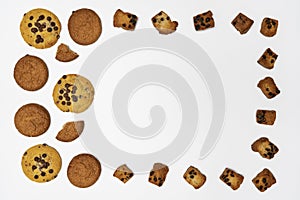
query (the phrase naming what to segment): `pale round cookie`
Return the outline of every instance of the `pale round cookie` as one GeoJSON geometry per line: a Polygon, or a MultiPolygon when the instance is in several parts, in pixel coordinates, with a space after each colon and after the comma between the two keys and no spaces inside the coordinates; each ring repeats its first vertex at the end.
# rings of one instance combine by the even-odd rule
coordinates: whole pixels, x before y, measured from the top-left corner
{"type": "Polygon", "coordinates": [[[40,144],[34,146],[30,148],[23,154],[22,159],[22,169],[24,173],[30,180],[41,183],[46,182],[48,182],[56,178],[60,170],[62,165],[62,161],[60,155],[57,150],[52,147],[51,147],[46,144],[40,144]]]}
{"type": "Polygon", "coordinates": [[[94,88],[90,81],[84,77],[80,75],[74,74],[63,75],[59,80],[55,86],[53,92],[53,99],[55,104],[61,111],[65,112],[69,112],[80,113],[85,111],[92,104],[94,97],[94,88]]]}
{"type": "Polygon", "coordinates": [[[101,173],[101,165],[97,158],[90,154],[89,154],[83,153],[85,154],[80,154],[74,157],[69,164],[67,171],[67,175],[70,182],[75,186],[81,188],[85,188],[89,187],[95,183],[98,179],[101,173]]]}
{"type": "Polygon", "coordinates": [[[21,34],[25,42],[34,47],[40,49],[48,48],[56,44],[56,43],[60,36],[61,28],[61,24],[57,16],[48,10],[40,8],[35,9],[28,11],[30,12],[25,13],[22,20],[20,24],[20,28],[21,34]]]}

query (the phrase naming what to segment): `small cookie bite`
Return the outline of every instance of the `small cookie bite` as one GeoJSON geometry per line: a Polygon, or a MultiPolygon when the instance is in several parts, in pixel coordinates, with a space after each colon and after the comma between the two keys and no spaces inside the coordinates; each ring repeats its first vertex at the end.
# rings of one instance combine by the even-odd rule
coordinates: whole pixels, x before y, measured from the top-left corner
{"type": "Polygon", "coordinates": [[[58,46],[56,54],[55,59],[62,62],[69,62],[74,60],[80,56],[75,52],[70,49],[67,45],[62,43],[58,46]]]}
{"type": "Polygon", "coordinates": [[[148,181],[153,184],[158,186],[161,187],[165,181],[166,178],[169,171],[169,170],[168,166],[161,163],[155,163],[153,166],[152,170],[150,171],[148,181]]]}
{"type": "Polygon", "coordinates": [[[274,110],[264,110],[258,109],[256,112],[256,122],[260,124],[267,125],[273,125],[275,123],[276,117],[276,111],[274,110]]]}
{"type": "Polygon", "coordinates": [[[240,32],[240,34],[246,34],[249,30],[253,24],[254,22],[254,21],[242,13],[239,13],[233,20],[231,23],[236,29],[236,30],[240,32]]]}
{"type": "Polygon", "coordinates": [[[59,131],[56,137],[57,140],[64,142],[71,142],[78,138],[81,134],[83,132],[84,126],[84,121],[75,121],[71,122],[68,122],[64,124],[62,130],[59,131]]]}
{"type": "Polygon", "coordinates": [[[206,176],[199,171],[196,167],[192,166],[190,166],[186,171],[183,176],[183,177],[186,181],[188,183],[196,189],[198,189],[203,186],[206,181],[206,176]]]}
{"type": "Polygon", "coordinates": [[[164,12],[162,11],[160,12],[152,18],[152,22],[154,26],[159,32],[161,34],[169,34],[175,32],[178,25],[178,22],[176,21],[172,21],[171,18],[164,12]]]}
{"type": "Polygon", "coordinates": [[[98,159],[92,155],[90,154],[83,153],[76,156],[71,160],[68,166],[67,171],[67,176],[70,182],[75,186],[81,188],[86,188],[91,186],[96,183],[100,176],[101,172],[101,165],[98,159]]]}
{"type": "Polygon", "coordinates": [[[274,78],[268,77],[265,78],[259,81],[259,83],[257,85],[258,89],[259,87],[263,93],[268,99],[272,99],[273,98],[279,94],[280,94],[280,91],[276,85],[273,79],[274,78]]]}
{"type": "Polygon", "coordinates": [[[20,24],[20,28],[21,34],[25,42],[29,45],[39,49],[43,49],[51,47],[56,44],[56,43],[60,37],[61,28],[61,24],[59,20],[55,14],[48,10],[40,8],[35,9],[28,11],[30,12],[25,13],[22,20],[20,24]]]}
{"type": "Polygon", "coordinates": [[[128,30],[133,31],[135,29],[138,19],[138,17],[137,16],[133,14],[128,12],[124,12],[120,9],[119,9],[115,12],[113,20],[113,26],[116,27],[121,28],[125,30],[128,30]]]}
{"type": "Polygon", "coordinates": [[[97,13],[94,11],[90,9],[84,8],[74,11],[73,11],[68,21],[68,27],[69,33],[73,41],[81,45],[88,45],[92,44],[96,42],[100,36],[102,32],[102,25],[101,20],[97,13]]]}
{"type": "Polygon", "coordinates": [[[18,61],[15,66],[14,71],[14,78],[17,84],[23,89],[29,91],[35,91],[41,89],[46,83],[48,79],[49,74],[47,65],[46,64],[42,59],[36,56],[29,55],[25,55],[25,56],[18,60],[18,61]]]}
{"type": "Polygon", "coordinates": [[[262,66],[267,69],[273,69],[277,58],[279,56],[269,48],[267,48],[263,54],[259,59],[257,62],[262,66]]]}
{"type": "Polygon", "coordinates": [[[225,168],[224,172],[221,174],[220,179],[221,180],[226,184],[232,188],[233,190],[237,190],[243,182],[244,178],[243,175],[240,174],[228,168],[225,168]]]}
{"type": "Polygon", "coordinates": [[[210,10],[204,13],[200,14],[199,14],[193,17],[194,26],[196,31],[204,30],[209,28],[213,28],[215,25],[215,23],[213,18],[213,14],[210,10]]]}
{"type": "Polygon", "coordinates": [[[47,131],[50,126],[51,120],[50,115],[46,108],[38,104],[32,103],[24,105],[20,108],[19,108],[14,117],[14,123],[17,130],[23,135],[29,137],[35,137],[39,136],[43,134],[47,131]]]}
{"type": "Polygon", "coordinates": [[[115,171],[113,175],[113,176],[117,178],[125,184],[125,183],[131,179],[134,175],[133,171],[129,168],[128,167],[126,164],[122,164],[124,165],[119,166],[115,171]]]}
{"type": "Polygon", "coordinates": [[[270,142],[268,138],[264,137],[262,137],[257,140],[251,145],[251,149],[255,152],[257,152],[264,158],[268,159],[272,159],[276,153],[278,153],[279,150],[278,147],[271,142],[270,142]]]}
{"type": "Polygon", "coordinates": [[[56,178],[57,176],[60,171],[62,165],[62,161],[60,155],[56,149],[46,144],[40,144],[34,146],[30,148],[23,154],[22,159],[22,169],[25,175],[31,180],[35,182],[41,183],[48,182],[56,178]]]}
{"type": "Polygon", "coordinates": [[[80,113],[85,111],[92,104],[94,97],[94,88],[90,81],[84,77],[80,75],[74,74],[69,74],[67,75],[63,75],[58,81],[54,88],[53,93],[53,99],[55,104],[61,111],[65,112],[69,112],[80,113]]]}
{"type": "Polygon", "coordinates": [[[261,34],[262,34],[267,37],[273,37],[277,32],[278,24],[278,20],[274,19],[272,19],[267,17],[265,18],[264,18],[261,24],[261,28],[260,30],[261,34]]]}
{"type": "Polygon", "coordinates": [[[270,170],[266,168],[264,170],[257,174],[257,176],[252,179],[252,181],[255,186],[260,192],[264,192],[265,191],[269,188],[276,183],[276,180],[274,176],[270,170]]]}

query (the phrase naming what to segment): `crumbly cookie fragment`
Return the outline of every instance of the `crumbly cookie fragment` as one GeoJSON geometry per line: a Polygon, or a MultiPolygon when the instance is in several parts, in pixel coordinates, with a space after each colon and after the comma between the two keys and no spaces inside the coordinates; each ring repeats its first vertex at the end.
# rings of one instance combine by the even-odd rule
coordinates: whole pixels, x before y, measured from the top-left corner
{"type": "Polygon", "coordinates": [[[176,21],[172,21],[171,18],[164,12],[162,11],[160,12],[152,18],[152,22],[154,26],[159,32],[161,34],[169,34],[175,32],[178,25],[178,22],[176,21]]]}
{"type": "Polygon", "coordinates": [[[124,12],[120,9],[119,9],[115,12],[113,22],[114,27],[118,27],[124,29],[124,30],[128,30],[133,31],[135,29],[138,19],[138,17],[134,14],[128,12],[124,12]]]}
{"type": "Polygon", "coordinates": [[[198,31],[205,30],[209,28],[213,28],[215,26],[214,17],[213,19],[213,14],[210,10],[204,13],[199,14],[193,17],[194,26],[196,31],[198,31]]]}

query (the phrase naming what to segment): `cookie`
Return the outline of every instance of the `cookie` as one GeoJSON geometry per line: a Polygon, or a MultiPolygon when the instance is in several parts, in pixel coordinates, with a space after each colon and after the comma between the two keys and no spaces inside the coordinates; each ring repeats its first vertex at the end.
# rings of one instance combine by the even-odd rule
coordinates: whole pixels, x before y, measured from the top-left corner
{"type": "Polygon", "coordinates": [[[276,111],[274,110],[264,110],[258,109],[256,112],[256,122],[260,124],[267,125],[273,125],[275,123],[276,117],[276,111]]]}
{"type": "Polygon", "coordinates": [[[74,60],[80,56],[75,52],[70,49],[67,45],[62,43],[58,46],[55,59],[62,62],[69,62],[74,60]]]}
{"type": "Polygon", "coordinates": [[[154,26],[159,32],[161,34],[169,34],[175,32],[178,25],[178,22],[176,21],[172,21],[171,18],[164,12],[162,11],[160,12],[152,18],[152,22],[154,26]]]}
{"type": "Polygon", "coordinates": [[[161,163],[155,163],[153,166],[152,170],[150,171],[148,181],[153,184],[158,186],[161,187],[165,181],[166,178],[169,171],[169,170],[168,166],[161,163]]]}
{"type": "Polygon", "coordinates": [[[253,24],[254,22],[254,21],[245,15],[241,13],[240,13],[232,20],[231,24],[236,28],[236,30],[240,32],[240,34],[246,34],[249,30],[253,24]]]}
{"type": "Polygon", "coordinates": [[[102,32],[102,25],[101,20],[97,13],[94,11],[90,9],[84,8],[74,11],[73,11],[68,21],[68,27],[69,33],[74,42],[81,45],[88,45],[92,44],[97,41],[100,36],[102,32]]]}
{"type": "Polygon", "coordinates": [[[269,48],[267,48],[263,54],[259,59],[257,62],[262,66],[267,69],[273,69],[277,58],[279,56],[269,48]]]}
{"type": "Polygon", "coordinates": [[[278,20],[274,19],[272,19],[267,17],[265,18],[264,18],[261,24],[261,28],[260,30],[261,34],[262,34],[267,37],[274,37],[272,36],[276,35],[278,26],[278,20]]]}
{"type": "Polygon", "coordinates": [[[193,17],[194,26],[196,31],[204,30],[209,28],[213,28],[215,25],[215,23],[213,18],[213,14],[210,10],[204,13],[200,14],[199,14],[193,17]]]}
{"type": "Polygon", "coordinates": [[[257,176],[252,179],[252,181],[255,186],[260,192],[264,192],[265,191],[269,188],[276,183],[276,180],[274,176],[270,170],[265,168],[262,172],[258,173],[257,176]]]}
{"type": "Polygon", "coordinates": [[[206,181],[206,176],[199,171],[198,169],[193,166],[190,166],[186,171],[183,176],[184,179],[191,185],[196,189],[198,189],[203,186],[206,181]]]}
{"type": "Polygon", "coordinates": [[[65,112],[69,112],[80,113],[86,110],[92,104],[94,97],[94,88],[90,81],[84,77],[80,75],[74,74],[69,74],[67,75],[63,75],[59,80],[55,86],[53,92],[53,99],[55,104],[61,111],[65,112]]]}
{"type": "Polygon", "coordinates": [[[25,55],[25,56],[18,60],[18,61],[15,66],[14,71],[14,78],[16,82],[19,86],[25,90],[30,91],[35,91],[41,89],[46,83],[48,79],[49,74],[47,65],[46,64],[41,58],[35,56],[29,55],[25,55]]]}
{"type": "Polygon", "coordinates": [[[38,104],[32,103],[23,106],[17,111],[14,117],[14,123],[16,128],[22,135],[30,137],[36,137],[41,135],[47,131],[50,125],[51,120],[49,112],[42,106],[38,104]]]}
{"type": "Polygon", "coordinates": [[[58,40],[60,37],[61,28],[61,24],[59,20],[55,14],[48,10],[40,8],[35,9],[28,11],[30,12],[25,13],[22,20],[20,24],[20,28],[21,34],[25,42],[29,44],[29,45],[39,49],[43,49],[51,47],[56,44],[58,40]]]}
{"type": "Polygon", "coordinates": [[[257,140],[251,145],[251,149],[255,152],[257,152],[264,158],[268,159],[272,159],[276,153],[278,153],[279,150],[278,147],[271,142],[270,142],[268,138],[264,137],[262,137],[257,140]]]}
{"type": "Polygon", "coordinates": [[[244,178],[243,175],[240,174],[228,168],[225,168],[224,172],[221,174],[220,178],[223,182],[229,186],[234,190],[237,190],[243,182],[244,178]]]}
{"type": "Polygon", "coordinates": [[[135,29],[137,21],[138,21],[138,17],[137,16],[133,14],[128,12],[124,12],[120,9],[119,9],[115,12],[113,20],[113,26],[116,27],[121,28],[125,30],[129,30],[133,31],[135,29]]]}
{"type": "Polygon", "coordinates": [[[259,87],[263,93],[268,99],[272,99],[273,98],[279,94],[280,94],[280,91],[276,85],[274,81],[271,77],[267,77],[259,81],[259,84],[258,82],[257,87],[259,87]]]}
{"type": "Polygon", "coordinates": [[[84,127],[84,121],[75,121],[71,122],[68,122],[64,124],[62,130],[59,131],[56,137],[57,140],[64,142],[69,142],[73,141],[79,137],[83,131],[84,127]]]}
{"type": "Polygon", "coordinates": [[[47,145],[48,144],[40,144],[34,146],[30,148],[23,154],[21,163],[23,172],[30,180],[41,183],[46,182],[48,182],[56,178],[60,170],[62,165],[62,161],[60,155],[57,150],[52,147],[47,145]]]}
{"type": "Polygon", "coordinates": [[[67,176],[70,182],[75,186],[81,188],[86,188],[92,186],[98,179],[101,173],[101,165],[97,158],[90,154],[80,154],[76,156],[70,161],[67,171],[67,176]]]}
{"type": "Polygon", "coordinates": [[[113,175],[113,176],[117,178],[125,184],[125,183],[131,179],[134,175],[133,171],[129,168],[128,167],[125,163],[124,165],[122,165],[116,169],[113,175]]]}

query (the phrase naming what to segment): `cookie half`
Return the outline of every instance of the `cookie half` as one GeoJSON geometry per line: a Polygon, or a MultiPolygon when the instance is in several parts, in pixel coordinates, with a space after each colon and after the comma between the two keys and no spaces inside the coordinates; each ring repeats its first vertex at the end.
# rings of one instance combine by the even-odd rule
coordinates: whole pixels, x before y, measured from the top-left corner
{"type": "Polygon", "coordinates": [[[183,176],[183,177],[186,181],[188,183],[194,187],[196,189],[198,189],[203,186],[206,181],[206,177],[202,172],[201,174],[200,170],[193,166],[190,166],[186,171],[183,176]]]}
{"type": "Polygon", "coordinates": [[[262,137],[257,140],[251,145],[251,149],[255,152],[258,152],[262,157],[268,159],[272,159],[276,153],[278,153],[279,150],[277,146],[272,143],[269,139],[265,137],[262,137]]]}
{"type": "Polygon", "coordinates": [[[125,164],[122,165],[116,169],[113,175],[113,176],[117,178],[125,184],[125,183],[131,179],[134,175],[133,171],[125,164]]]}
{"type": "Polygon", "coordinates": [[[278,20],[267,17],[265,18],[264,18],[261,24],[261,28],[260,30],[261,34],[262,34],[267,37],[274,37],[272,36],[276,35],[278,26],[278,20]]]}
{"type": "Polygon", "coordinates": [[[55,59],[62,62],[69,62],[74,60],[80,56],[75,52],[70,49],[67,45],[62,43],[58,46],[55,59]]]}
{"type": "Polygon", "coordinates": [[[59,131],[56,137],[57,140],[64,142],[71,142],[78,138],[81,134],[83,132],[84,126],[84,121],[75,121],[71,122],[68,122],[64,124],[62,130],[59,131]]]}
{"type": "Polygon", "coordinates": [[[153,17],[152,18],[152,23],[154,27],[158,30],[160,34],[169,34],[175,32],[178,25],[178,22],[176,21],[172,21],[171,19],[165,12],[161,11],[153,17]]]}
{"type": "Polygon", "coordinates": [[[155,163],[153,166],[152,170],[150,171],[148,181],[153,184],[159,186],[157,187],[161,187],[165,181],[168,173],[169,171],[169,169],[167,165],[160,163],[155,163]]]}

